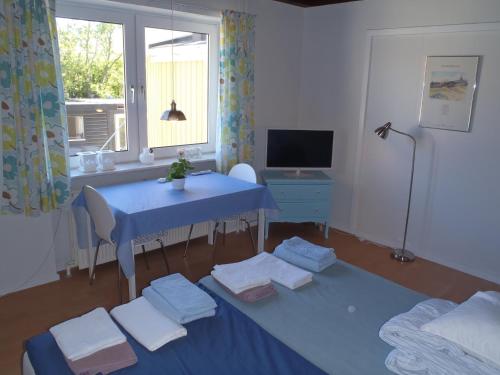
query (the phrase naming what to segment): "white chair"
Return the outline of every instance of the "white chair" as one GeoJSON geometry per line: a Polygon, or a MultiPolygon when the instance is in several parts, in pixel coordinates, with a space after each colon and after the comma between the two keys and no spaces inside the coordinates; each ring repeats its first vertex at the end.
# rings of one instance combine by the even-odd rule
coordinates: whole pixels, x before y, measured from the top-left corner
{"type": "MultiPolygon", "coordinates": [[[[117,247],[111,237],[111,233],[115,227],[116,223],[114,216],[104,197],[91,186],[85,185],[83,190],[86,201],[89,214],[94,224],[95,230],[98,240],[94,257],[92,270],[89,281],[92,286],[95,275],[96,264],[100,246],[103,242],[107,243],[114,247],[116,259],[119,260],[116,253],[117,247]]],[[[141,245],[147,268],[149,269],[145,248],[145,244],[156,240],[161,246],[162,254],[168,273],[170,273],[168,262],[165,253],[164,245],[161,237],[167,235],[167,231],[161,231],[163,232],[142,236],[133,241],[133,246],[141,245]]],[[[122,301],[121,288],[121,267],[118,261],[118,286],[120,301],[122,301]]]]}
{"type": "MultiPolygon", "coordinates": [[[[217,234],[219,225],[223,223],[223,244],[225,244],[225,240],[227,223],[232,222],[236,222],[239,230],[240,223],[246,224],[247,228],[251,241],[254,251],[256,250],[254,241],[251,233],[250,224],[246,218],[242,214],[233,216],[217,220],[214,229],[214,247],[216,246],[217,234]]],[[[229,172],[228,176],[241,180],[252,183],[257,183],[257,178],[256,173],[252,166],[248,164],[244,163],[240,163],[233,166],[229,172]]],[[[184,257],[186,257],[189,244],[193,228],[193,224],[191,224],[189,231],[188,237],[185,248],[184,257]]]]}
{"type": "MultiPolygon", "coordinates": [[[[97,259],[101,243],[105,242],[114,247],[115,253],[116,254],[117,247],[111,237],[111,234],[116,224],[115,218],[104,197],[91,186],[85,185],[83,191],[85,198],[88,212],[94,224],[95,230],[98,240],[94,256],[93,265],[89,281],[92,286],[95,275],[95,271],[97,259]]],[[[120,301],[122,301],[121,288],[121,268],[118,261],[118,286],[120,301]]]]}

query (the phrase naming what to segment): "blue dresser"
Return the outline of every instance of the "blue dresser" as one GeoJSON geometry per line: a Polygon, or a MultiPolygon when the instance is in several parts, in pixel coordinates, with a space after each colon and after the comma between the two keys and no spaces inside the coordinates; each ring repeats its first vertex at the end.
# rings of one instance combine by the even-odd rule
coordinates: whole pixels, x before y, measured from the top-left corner
{"type": "Polygon", "coordinates": [[[293,222],[297,223],[306,222],[312,222],[324,224],[324,236],[328,239],[328,225],[330,217],[333,181],[324,173],[320,171],[306,171],[297,176],[294,171],[266,170],[261,173],[263,182],[270,190],[280,209],[278,217],[266,218],[265,234],[267,239],[269,230],[269,224],[273,222],[293,222]]]}

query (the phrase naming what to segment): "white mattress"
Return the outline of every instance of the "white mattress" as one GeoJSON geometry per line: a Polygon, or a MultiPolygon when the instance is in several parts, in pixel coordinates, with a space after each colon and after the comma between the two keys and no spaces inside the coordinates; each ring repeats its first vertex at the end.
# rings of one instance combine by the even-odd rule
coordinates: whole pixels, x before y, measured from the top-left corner
{"type": "Polygon", "coordinates": [[[25,375],[36,375],[33,367],[28,356],[27,352],[24,352],[23,356],[22,365],[22,374],[25,375]]]}

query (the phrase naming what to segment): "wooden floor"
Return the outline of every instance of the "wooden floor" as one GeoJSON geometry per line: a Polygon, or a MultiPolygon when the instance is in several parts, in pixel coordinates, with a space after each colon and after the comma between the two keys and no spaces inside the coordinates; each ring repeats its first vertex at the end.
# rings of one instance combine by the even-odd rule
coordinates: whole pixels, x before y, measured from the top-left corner
{"type": "MultiPolygon", "coordinates": [[[[20,364],[24,341],[30,337],[46,330],[53,325],[86,312],[98,306],[103,306],[108,309],[118,304],[116,263],[98,266],[96,280],[93,286],[88,285],[88,272],[76,270],[71,278],[63,278],[59,281],[12,294],[0,298],[0,374],[12,375],[20,373],[20,364]]],[[[332,230],[328,240],[323,239],[320,232],[312,225],[294,224],[273,224],[270,237],[266,244],[266,249],[272,249],[284,239],[297,235],[317,243],[334,247],[339,258],[412,289],[434,297],[439,297],[461,302],[478,290],[500,290],[500,286],[492,283],[419,258],[412,264],[399,264],[389,258],[390,249],[363,242],[350,235],[332,230]]],[[[172,246],[167,249],[169,262],[172,272],[180,272],[194,282],[211,272],[213,248],[206,244],[206,237],[191,241],[188,257],[183,259],[183,244],[172,246]]],[[[241,233],[228,235],[225,246],[218,245],[216,259],[218,263],[238,261],[253,255],[249,237],[241,233]]],[[[152,280],[165,274],[166,270],[159,250],[148,253],[150,270],[146,269],[143,257],[137,255],[137,286],[140,291],[152,280]]],[[[125,297],[128,290],[124,282],[122,288],[125,297]]]]}

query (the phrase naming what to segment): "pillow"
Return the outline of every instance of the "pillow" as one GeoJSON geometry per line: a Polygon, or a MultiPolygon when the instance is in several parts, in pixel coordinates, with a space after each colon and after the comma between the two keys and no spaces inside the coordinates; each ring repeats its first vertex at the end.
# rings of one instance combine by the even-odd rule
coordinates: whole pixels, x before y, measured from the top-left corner
{"type": "Polygon", "coordinates": [[[475,295],[451,311],[428,323],[424,324],[421,328],[422,330],[442,337],[457,344],[463,348],[465,352],[500,366],[500,292],[477,292],[475,295]]]}

